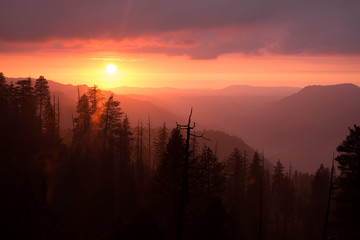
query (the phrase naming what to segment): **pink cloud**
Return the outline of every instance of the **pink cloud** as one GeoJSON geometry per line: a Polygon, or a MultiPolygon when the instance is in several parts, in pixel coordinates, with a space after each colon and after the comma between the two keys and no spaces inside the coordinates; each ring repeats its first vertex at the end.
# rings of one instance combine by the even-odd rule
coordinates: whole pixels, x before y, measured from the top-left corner
{"type": "Polygon", "coordinates": [[[74,40],[87,42],[94,41],[116,42],[119,51],[165,53],[171,55],[187,55],[192,58],[203,59],[215,58],[222,54],[231,53],[260,54],[267,52],[282,54],[360,54],[360,17],[358,13],[360,9],[360,2],[355,0],[336,1],[332,0],[305,0],[301,1],[289,0],[261,0],[257,1],[245,0],[196,0],[190,1],[170,0],[126,0],[112,1],[82,0],[74,1],[66,0],[58,1],[36,0],[3,0],[0,4],[2,11],[0,18],[0,51],[28,51],[32,49],[51,48],[46,43],[57,42],[52,48],[59,49],[83,48],[82,44],[71,46],[65,44],[74,40]],[[24,44],[16,46],[15,42],[24,44]]]}

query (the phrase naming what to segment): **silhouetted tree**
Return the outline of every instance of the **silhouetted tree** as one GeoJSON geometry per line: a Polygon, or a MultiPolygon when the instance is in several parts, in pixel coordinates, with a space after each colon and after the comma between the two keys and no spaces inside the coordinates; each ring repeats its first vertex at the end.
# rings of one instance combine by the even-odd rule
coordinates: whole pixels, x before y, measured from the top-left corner
{"type": "MultiPolygon", "coordinates": [[[[224,189],[225,177],[223,170],[224,170],[224,165],[218,161],[212,150],[208,147],[204,145],[201,155],[199,156],[197,172],[191,172],[192,174],[197,175],[198,181],[197,192],[192,191],[193,195],[198,195],[198,201],[194,202],[198,205],[191,204],[192,209],[198,210],[199,217],[199,221],[195,223],[196,229],[194,238],[199,239],[224,239],[226,224],[228,216],[224,205],[222,202],[222,194],[224,189]]],[[[191,185],[192,189],[195,188],[191,185]]]]}
{"type": "Polygon", "coordinates": [[[119,130],[119,137],[118,142],[117,149],[119,156],[120,161],[124,164],[128,166],[130,166],[132,148],[133,136],[132,138],[133,133],[132,133],[129,120],[127,116],[126,114],[119,130]]]}
{"type": "Polygon", "coordinates": [[[100,173],[102,184],[101,188],[102,202],[103,206],[102,207],[104,215],[109,224],[113,224],[114,218],[115,216],[114,212],[115,206],[114,198],[115,200],[114,192],[116,184],[115,183],[116,165],[116,156],[117,158],[116,147],[122,122],[122,112],[120,106],[120,102],[113,99],[115,98],[111,95],[104,105],[100,117],[100,123],[99,123],[101,134],[100,132],[100,137],[102,140],[102,146],[101,169],[100,173]]]}
{"type": "Polygon", "coordinates": [[[360,186],[360,127],[354,124],[354,128],[349,128],[350,133],[342,143],[336,148],[339,153],[335,160],[339,163],[338,169],[340,170],[340,174],[337,179],[336,209],[336,213],[338,218],[339,238],[344,239],[360,239],[360,186]]]}
{"type": "Polygon", "coordinates": [[[295,196],[295,191],[293,181],[292,171],[291,166],[289,170],[285,175],[283,191],[283,195],[284,197],[282,200],[282,204],[281,202],[282,208],[283,221],[282,238],[284,239],[288,239],[289,237],[289,233],[292,233],[292,229],[294,224],[294,218],[295,196]]]}
{"type": "Polygon", "coordinates": [[[46,121],[45,117],[50,117],[46,115],[46,111],[49,111],[48,106],[49,108],[50,102],[50,93],[48,83],[46,79],[42,76],[41,76],[36,80],[35,85],[35,93],[36,99],[38,103],[38,118],[40,122],[41,127],[44,129],[44,125],[42,124],[46,121]]]}
{"type": "Polygon", "coordinates": [[[273,209],[276,225],[276,240],[280,239],[280,216],[283,197],[283,193],[285,186],[285,182],[284,167],[281,163],[279,159],[274,167],[274,171],[272,187],[273,209]]]}
{"type": "Polygon", "coordinates": [[[3,156],[6,160],[8,157],[8,148],[5,144],[9,141],[9,129],[10,121],[9,123],[10,107],[10,90],[8,85],[7,85],[5,77],[1,71],[0,74],[0,125],[0,151],[3,155],[3,156]]]}
{"type": "Polygon", "coordinates": [[[135,165],[136,177],[140,182],[144,183],[145,166],[143,157],[144,153],[143,148],[143,135],[144,129],[142,123],[141,124],[139,120],[138,123],[136,130],[137,134],[136,135],[136,154],[135,165]]]}
{"type": "Polygon", "coordinates": [[[199,175],[200,173],[201,180],[200,180],[203,185],[203,191],[206,197],[206,201],[208,206],[210,204],[210,200],[216,197],[220,197],[222,192],[224,189],[224,184],[225,180],[223,172],[224,167],[222,163],[218,162],[217,158],[209,147],[204,147],[202,151],[202,155],[200,157],[200,170],[199,175]]]}
{"type": "MultiPolygon", "coordinates": [[[[99,89],[97,85],[93,85],[95,86],[89,88],[87,92],[88,100],[89,98],[90,107],[90,111],[91,115],[96,115],[100,113],[101,109],[100,110],[101,104],[104,98],[102,93],[101,90],[102,89],[99,89]]],[[[97,121],[98,119],[99,118],[95,118],[94,121],[97,121]]]]}
{"type": "Polygon", "coordinates": [[[33,123],[36,119],[36,99],[34,93],[34,89],[32,85],[31,78],[26,79],[18,81],[15,88],[16,90],[16,95],[18,106],[19,112],[23,120],[27,121],[28,125],[29,123],[33,123]]]}
{"type": "Polygon", "coordinates": [[[185,126],[177,123],[177,128],[181,130],[186,130],[185,147],[185,152],[183,166],[183,170],[181,182],[182,182],[181,186],[179,206],[179,211],[177,223],[176,238],[178,240],[182,240],[184,235],[185,217],[186,219],[187,206],[189,202],[190,198],[189,173],[190,163],[189,165],[190,155],[190,146],[191,130],[195,128],[195,122],[191,127],[192,107],[188,118],[188,122],[185,126]]]}
{"type": "Polygon", "coordinates": [[[79,98],[78,104],[76,109],[78,116],[75,120],[76,125],[73,131],[73,139],[72,143],[74,147],[76,147],[78,152],[81,153],[87,145],[89,141],[90,133],[91,114],[90,110],[89,101],[87,95],[83,94],[80,99],[79,98]]]}
{"type": "Polygon", "coordinates": [[[264,172],[262,160],[257,152],[255,152],[253,159],[250,165],[249,171],[247,192],[246,203],[247,209],[246,207],[247,213],[246,212],[247,222],[247,232],[248,230],[247,237],[253,239],[254,239],[258,236],[262,237],[262,221],[263,213],[262,215],[263,199],[263,170],[264,172]]]}
{"type": "Polygon", "coordinates": [[[326,211],[328,192],[329,189],[330,173],[328,168],[325,168],[322,164],[316,172],[315,176],[311,184],[311,192],[308,210],[308,218],[306,219],[308,227],[309,226],[307,239],[321,239],[324,223],[326,211]]]}
{"type": "MultiPolygon", "coordinates": [[[[104,139],[103,146],[103,151],[105,154],[107,144],[109,144],[111,148],[112,147],[113,147],[115,140],[117,134],[118,136],[121,125],[121,120],[122,114],[119,101],[115,101],[113,95],[111,95],[104,105],[104,110],[102,114],[101,115],[101,123],[103,130],[103,135],[104,139]]],[[[112,151],[114,150],[109,150],[112,151]]]]}
{"type": "Polygon", "coordinates": [[[125,115],[118,133],[118,139],[116,143],[116,156],[117,156],[115,164],[116,179],[115,192],[116,212],[116,216],[117,220],[121,222],[125,222],[130,219],[136,212],[138,204],[136,193],[137,189],[136,189],[134,168],[131,162],[131,155],[133,150],[132,146],[134,141],[128,117],[125,115]]]}
{"type": "Polygon", "coordinates": [[[156,192],[160,197],[159,201],[158,203],[162,206],[159,210],[160,214],[167,219],[163,222],[168,230],[170,238],[175,238],[175,235],[179,211],[180,198],[182,182],[183,172],[183,167],[185,155],[185,145],[184,140],[180,133],[180,129],[173,129],[171,133],[170,139],[169,139],[164,157],[160,163],[157,173],[157,183],[158,181],[156,192]]]}
{"type": "Polygon", "coordinates": [[[331,203],[334,187],[334,158],[333,156],[331,169],[330,176],[330,182],[328,192],[328,197],[327,202],[325,219],[323,229],[322,239],[325,240],[329,238],[328,228],[329,222],[330,217],[331,203]]]}
{"type": "Polygon", "coordinates": [[[168,128],[166,127],[166,123],[163,123],[163,126],[161,127],[157,133],[156,139],[154,143],[155,161],[155,169],[157,169],[159,165],[159,164],[163,158],[166,151],[166,147],[168,138],[168,128]]]}
{"type": "Polygon", "coordinates": [[[293,235],[292,233],[292,237],[299,240],[307,238],[307,233],[306,231],[308,223],[305,219],[307,218],[308,205],[310,197],[311,191],[311,183],[314,177],[314,176],[307,173],[302,173],[295,170],[294,172],[292,181],[294,186],[294,213],[293,211],[294,230],[299,234],[293,235]]]}
{"type": "Polygon", "coordinates": [[[6,81],[5,77],[1,71],[0,74],[0,114],[1,116],[5,116],[6,113],[7,115],[7,110],[9,98],[8,89],[9,88],[7,84],[6,85],[6,81]]]}
{"type": "Polygon", "coordinates": [[[238,234],[242,234],[244,226],[245,214],[245,208],[247,177],[247,172],[246,151],[243,155],[236,147],[231,154],[227,159],[225,168],[227,180],[227,197],[229,206],[229,210],[236,223],[236,229],[238,234]]]}
{"type": "Polygon", "coordinates": [[[58,144],[60,136],[59,135],[59,129],[58,129],[60,120],[56,118],[55,108],[55,103],[54,101],[54,106],[51,105],[50,101],[46,101],[45,103],[44,101],[45,106],[42,113],[43,117],[42,118],[42,130],[44,131],[48,144],[58,144]]]}

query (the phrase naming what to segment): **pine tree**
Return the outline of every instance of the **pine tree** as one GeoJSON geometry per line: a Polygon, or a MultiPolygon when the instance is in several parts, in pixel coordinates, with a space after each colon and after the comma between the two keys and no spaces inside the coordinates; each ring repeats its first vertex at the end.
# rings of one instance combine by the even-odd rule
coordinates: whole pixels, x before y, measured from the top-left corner
{"type": "Polygon", "coordinates": [[[18,110],[23,119],[28,121],[28,123],[33,123],[36,118],[36,100],[34,92],[34,89],[32,85],[31,78],[26,79],[18,81],[16,84],[17,86],[15,87],[17,103],[18,103],[18,110]]]}
{"type": "Polygon", "coordinates": [[[114,167],[118,167],[117,160],[116,146],[119,136],[122,120],[122,114],[119,101],[115,101],[113,95],[111,95],[104,105],[104,107],[100,116],[99,131],[99,137],[97,142],[102,142],[102,152],[99,148],[100,153],[99,165],[99,175],[100,189],[101,197],[102,195],[100,208],[104,218],[103,222],[107,222],[106,225],[111,225],[115,219],[114,218],[116,215],[114,211],[115,209],[115,202],[116,196],[114,191],[116,186],[118,187],[116,178],[117,174],[117,169],[114,167]]]}
{"type": "Polygon", "coordinates": [[[53,142],[58,142],[59,140],[59,133],[57,127],[57,122],[55,110],[53,105],[51,105],[50,101],[47,101],[43,104],[45,104],[42,114],[43,115],[42,119],[42,130],[45,131],[46,141],[53,142]]]}
{"type": "Polygon", "coordinates": [[[157,171],[157,187],[156,192],[160,198],[158,203],[161,204],[161,209],[159,210],[163,216],[167,219],[164,223],[168,227],[171,238],[175,238],[175,235],[178,217],[183,174],[183,167],[185,155],[185,145],[184,140],[181,134],[179,129],[173,129],[169,140],[167,145],[166,150],[164,157],[161,161],[157,171]]]}
{"type": "Polygon", "coordinates": [[[35,85],[35,94],[38,104],[38,118],[42,127],[43,130],[44,128],[44,122],[46,121],[45,117],[50,117],[45,112],[50,110],[48,108],[50,104],[50,93],[48,83],[46,79],[42,76],[41,76],[36,80],[35,85]]]}
{"type": "MultiPolygon", "coordinates": [[[[90,111],[91,115],[96,115],[100,113],[100,110],[101,104],[104,98],[102,93],[101,90],[102,89],[99,89],[97,85],[93,85],[95,86],[89,88],[87,92],[88,100],[89,98],[90,107],[90,111]]],[[[93,120],[98,120],[98,118],[97,118],[93,120]]]]}
{"type": "Polygon", "coordinates": [[[87,95],[83,94],[80,99],[79,98],[78,104],[76,109],[78,116],[75,120],[76,125],[73,131],[73,139],[72,144],[76,149],[77,147],[77,153],[80,154],[83,148],[87,146],[89,141],[91,124],[91,116],[89,102],[87,95]]]}
{"type": "Polygon", "coordinates": [[[223,171],[224,167],[222,163],[218,162],[217,158],[209,147],[204,147],[202,151],[202,155],[200,157],[200,169],[201,182],[203,185],[203,191],[206,197],[207,201],[207,205],[209,205],[211,200],[216,197],[220,197],[223,190],[224,184],[225,179],[224,178],[223,171]]]}
{"type": "Polygon", "coordinates": [[[125,221],[131,218],[134,214],[138,206],[136,191],[134,168],[131,162],[132,145],[133,141],[132,133],[128,117],[125,115],[121,125],[118,133],[118,137],[116,143],[116,148],[115,152],[116,156],[115,169],[116,176],[115,183],[115,200],[117,208],[116,213],[116,218],[122,221],[125,221]]]}
{"type": "Polygon", "coordinates": [[[328,192],[330,177],[330,172],[328,168],[325,168],[322,163],[319,168],[316,172],[315,176],[311,184],[311,192],[309,206],[309,218],[307,219],[309,228],[308,239],[321,239],[322,233],[326,212],[326,208],[327,202],[328,192]]]}
{"type": "Polygon", "coordinates": [[[282,204],[281,205],[283,198],[283,193],[285,186],[285,182],[284,167],[281,163],[279,159],[274,167],[274,171],[272,187],[272,192],[274,208],[274,213],[276,224],[276,239],[280,239],[280,216],[282,204]]]}
{"type": "Polygon", "coordinates": [[[13,102],[16,113],[11,120],[15,122],[16,132],[20,136],[21,142],[16,143],[22,145],[22,149],[21,154],[30,156],[37,151],[40,146],[36,144],[41,136],[40,131],[40,127],[37,120],[36,112],[37,108],[36,99],[33,88],[31,78],[26,78],[28,79],[17,81],[16,84],[14,94],[14,102],[13,102]]]}
{"type": "Polygon", "coordinates": [[[120,133],[119,132],[121,125],[121,118],[123,113],[121,112],[120,103],[119,101],[115,101],[113,95],[111,95],[108,100],[105,104],[104,106],[104,110],[101,116],[101,123],[103,130],[104,143],[103,144],[103,150],[105,153],[107,144],[111,144],[111,148],[115,142],[116,135],[120,133]]]}
{"type": "Polygon", "coordinates": [[[128,118],[126,114],[121,125],[120,129],[118,142],[117,147],[117,151],[120,161],[121,162],[127,166],[130,166],[130,161],[131,161],[130,157],[132,149],[132,144],[133,140],[134,140],[132,136],[133,134],[131,130],[130,123],[128,118]]]}
{"type": "Polygon", "coordinates": [[[338,169],[340,170],[340,175],[337,180],[336,208],[336,212],[338,219],[339,233],[342,239],[360,239],[360,186],[360,127],[354,124],[354,128],[349,128],[350,133],[342,143],[336,148],[339,153],[335,160],[339,163],[338,169]]]}
{"type": "Polygon", "coordinates": [[[6,79],[3,73],[1,71],[0,73],[0,114],[1,116],[5,116],[6,113],[7,115],[9,97],[8,94],[8,88],[9,88],[6,82],[6,79]]]}
{"type": "Polygon", "coordinates": [[[288,239],[289,237],[289,233],[292,233],[292,226],[293,228],[295,218],[294,218],[295,196],[295,191],[293,181],[292,170],[290,165],[289,171],[285,174],[283,189],[283,197],[281,205],[282,205],[282,209],[281,207],[283,218],[282,235],[282,239],[288,239]]]}
{"type": "Polygon", "coordinates": [[[228,190],[227,192],[230,211],[233,215],[233,217],[237,224],[237,228],[240,232],[243,231],[243,222],[245,211],[245,200],[246,192],[247,174],[246,152],[242,157],[241,153],[236,147],[228,158],[227,157],[225,170],[226,170],[228,190]]]}
{"type": "Polygon", "coordinates": [[[250,165],[249,172],[247,192],[246,206],[247,206],[246,212],[247,220],[247,229],[249,238],[256,238],[258,235],[261,240],[262,232],[262,220],[263,194],[264,194],[263,187],[263,164],[262,160],[257,152],[255,152],[253,159],[250,165]]]}
{"type": "Polygon", "coordinates": [[[0,73],[0,124],[0,150],[3,154],[7,151],[5,146],[5,142],[8,141],[9,127],[9,110],[10,106],[9,105],[10,101],[9,90],[9,86],[6,84],[5,77],[1,71],[0,73]]]}
{"type": "Polygon", "coordinates": [[[155,169],[157,169],[166,151],[166,147],[168,138],[168,128],[166,127],[166,123],[163,123],[163,126],[159,129],[156,139],[154,143],[155,161],[155,169]]]}

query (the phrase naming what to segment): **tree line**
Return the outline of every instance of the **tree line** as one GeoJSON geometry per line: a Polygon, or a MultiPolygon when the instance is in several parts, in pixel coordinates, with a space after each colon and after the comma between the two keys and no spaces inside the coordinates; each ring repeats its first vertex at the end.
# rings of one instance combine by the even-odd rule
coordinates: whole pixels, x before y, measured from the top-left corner
{"type": "Polygon", "coordinates": [[[73,124],[71,145],[64,145],[60,133],[60,99],[52,97],[46,79],[41,76],[33,82],[30,78],[7,84],[4,74],[0,73],[0,117],[1,191],[1,234],[8,239],[247,239],[358,239],[360,226],[360,127],[354,126],[345,140],[339,146],[337,160],[339,173],[332,182],[332,171],[321,164],[315,174],[303,173],[290,169],[286,170],[279,159],[273,167],[259,151],[252,155],[236,147],[226,159],[218,159],[215,150],[205,145],[198,144],[198,137],[194,131],[190,114],[188,123],[169,130],[165,123],[162,127],[151,129],[150,119],[146,128],[141,122],[131,125],[119,102],[112,95],[106,100],[98,86],[90,87],[87,92],[79,95],[73,124]]]}

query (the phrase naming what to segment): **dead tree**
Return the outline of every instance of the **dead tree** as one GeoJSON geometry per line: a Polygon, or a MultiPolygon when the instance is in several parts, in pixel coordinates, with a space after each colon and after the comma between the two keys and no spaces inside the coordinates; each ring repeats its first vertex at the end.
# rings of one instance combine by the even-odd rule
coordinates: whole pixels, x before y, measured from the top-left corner
{"type": "Polygon", "coordinates": [[[190,113],[188,120],[188,123],[185,125],[181,125],[177,123],[177,128],[181,130],[186,130],[185,154],[183,169],[182,184],[180,193],[179,212],[177,224],[176,237],[177,240],[181,240],[183,237],[183,233],[185,214],[187,204],[189,200],[189,149],[190,135],[191,137],[190,130],[191,130],[195,128],[195,122],[192,127],[191,125],[192,107],[190,113]]]}

